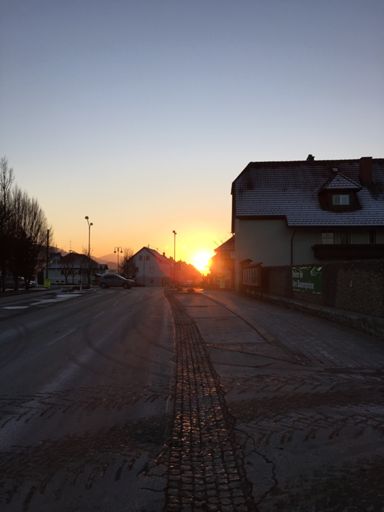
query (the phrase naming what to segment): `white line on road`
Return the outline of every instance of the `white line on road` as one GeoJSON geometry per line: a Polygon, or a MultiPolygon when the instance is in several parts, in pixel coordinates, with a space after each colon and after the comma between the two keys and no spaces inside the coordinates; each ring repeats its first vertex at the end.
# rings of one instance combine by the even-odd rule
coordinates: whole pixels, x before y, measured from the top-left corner
{"type": "Polygon", "coordinates": [[[29,305],[24,305],[22,306],[5,306],[1,309],[12,310],[25,309],[29,308],[29,305]]]}
{"type": "Polygon", "coordinates": [[[48,343],[47,346],[48,346],[52,345],[66,337],[69,336],[75,332],[78,329],[74,328],[64,333],[58,337],[48,343]]]}
{"type": "Polygon", "coordinates": [[[73,298],[75,298],[81,296],[81,294],[77,294],[73,293],[69,294],[68,293],[66,294],[58,294],[56,297],[61,300],[67,300],[73,298]]]}
{"type": "Polygon", "coordinates": [[[104,309],[103,311],[99,312],[98,314],[94,315],[93,319],[95,319],[99,317],[104,315],[105,313],[104,309]]]}
{"type": "Polygon", "coordinates": [[[43,299],[37,302],[31,303],[31,306],[35,306],[65,301],[69,299],[75,298],[80,296],[80,294],[69,294],[63,295],[65,294],[60,294],[55,297],[56,298],[47,299],[43,299]]]}

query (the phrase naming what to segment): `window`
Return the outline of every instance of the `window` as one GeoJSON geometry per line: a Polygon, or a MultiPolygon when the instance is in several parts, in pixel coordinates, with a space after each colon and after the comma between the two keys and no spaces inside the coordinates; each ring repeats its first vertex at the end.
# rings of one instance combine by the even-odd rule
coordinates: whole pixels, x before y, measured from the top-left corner
{"type": "Polygon", "coordinates": [[[322,240],[322,244],[334,244],[334,233],[332,232],[323,232],[321,235],[322,240]]]}
{"type": "Polygon", "coordinates": [[[332,205],[337,206],[346,206],[351,204],[351,198],[349,194],[333,194],[332,197],[332,205]]]}
{"type": "Polygon", "coordinates": [[[322,235],[322,244],[334,244],[338,245],[339,244],[346,245],[351,243],[351,234],[348,232],[345,231],[341,232],[322,232],[321,237],[322,235]]]}
{"type": "Polygon", "coordinates": [[[359,210],[361,207],[355,190],[340,190],[342,189],[335,190],[325,189],[321,189],[319,193],[319,199],[320,207],[324,210],[332,211],[337,212],[343,212],[359,210]]]}

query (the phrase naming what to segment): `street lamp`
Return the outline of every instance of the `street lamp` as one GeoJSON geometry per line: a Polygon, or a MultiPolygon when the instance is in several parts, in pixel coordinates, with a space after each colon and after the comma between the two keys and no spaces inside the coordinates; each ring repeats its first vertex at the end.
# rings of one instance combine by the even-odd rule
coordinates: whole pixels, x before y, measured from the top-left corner
{"type": "Polygon", "coordinates": [[[174,284],[176,281],[176,236],[177,234],[175,230],[173,230],[174,240],[174,255],[173,272],[173,276],[174,284]]]}
{"type": "Polygon", "coordinates": [[[88,286],[90,286],[91,278],[91,261],[90,257],[91,253],[90,239],[91,233],[91,226],[93,226],[93,223],[89,221],[89,217],[87,216],[85,216],[85,220],[87,221],[88,227],[88,286]]]}
{"type": "Polygon", "coordinates": [[[114,253],[117,254],[117,273],[119,273],[119,254],[122,254],[123,252],[122,247],[119,246],[114,248],[114,253]]]}

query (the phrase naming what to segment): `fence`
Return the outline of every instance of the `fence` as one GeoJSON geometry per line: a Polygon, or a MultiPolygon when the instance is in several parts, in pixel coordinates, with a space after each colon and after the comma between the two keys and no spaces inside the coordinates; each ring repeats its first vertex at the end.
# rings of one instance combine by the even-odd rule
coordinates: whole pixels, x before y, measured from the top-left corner
{"type": "Polygon", "coordinates": [[[263,267],[259,265],[256,270],[252,270],[255,266],[244,267],[242,289],[244,293],[255,295],[266,294],[295,299],[345,310],[382,317],[384,317],[384,259],[379,260],[359,261],[349,261],[312,265],[272,267],[263,267]],[[257,272],[257,277],[252,283],[249,277],[251,271],[257,272]]]}

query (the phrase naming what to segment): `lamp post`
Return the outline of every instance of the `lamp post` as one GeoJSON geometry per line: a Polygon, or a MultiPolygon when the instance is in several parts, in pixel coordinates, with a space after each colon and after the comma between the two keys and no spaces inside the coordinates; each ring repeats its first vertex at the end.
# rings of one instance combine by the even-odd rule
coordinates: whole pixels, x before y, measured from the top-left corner
{"type": "Polygon", "coordinates": [[[88,286],[90,286],[91,280],[91,261],[90,257],[91,253],[90,239],[91,235],[91,228],[93,225],[93,223],[89,221],[89,217],[87,216],[85,216],[85,220],[87,221],[88,227],[88,286]]]}
{"type": "Polygon", "coordinates": [[[114,253],[117,254],[117,273],[119,273],[119,254],[122,254],[123,252],[122,247],[118,246],[114,248],[114,253]]]}
{"type": "Polygon", "coordinates": [[[175,230],[173,230],[174,240],[174,255],[173,272],[173,277],[174,285],[176,282],[176,236],[177,234],[175,230]]]}

